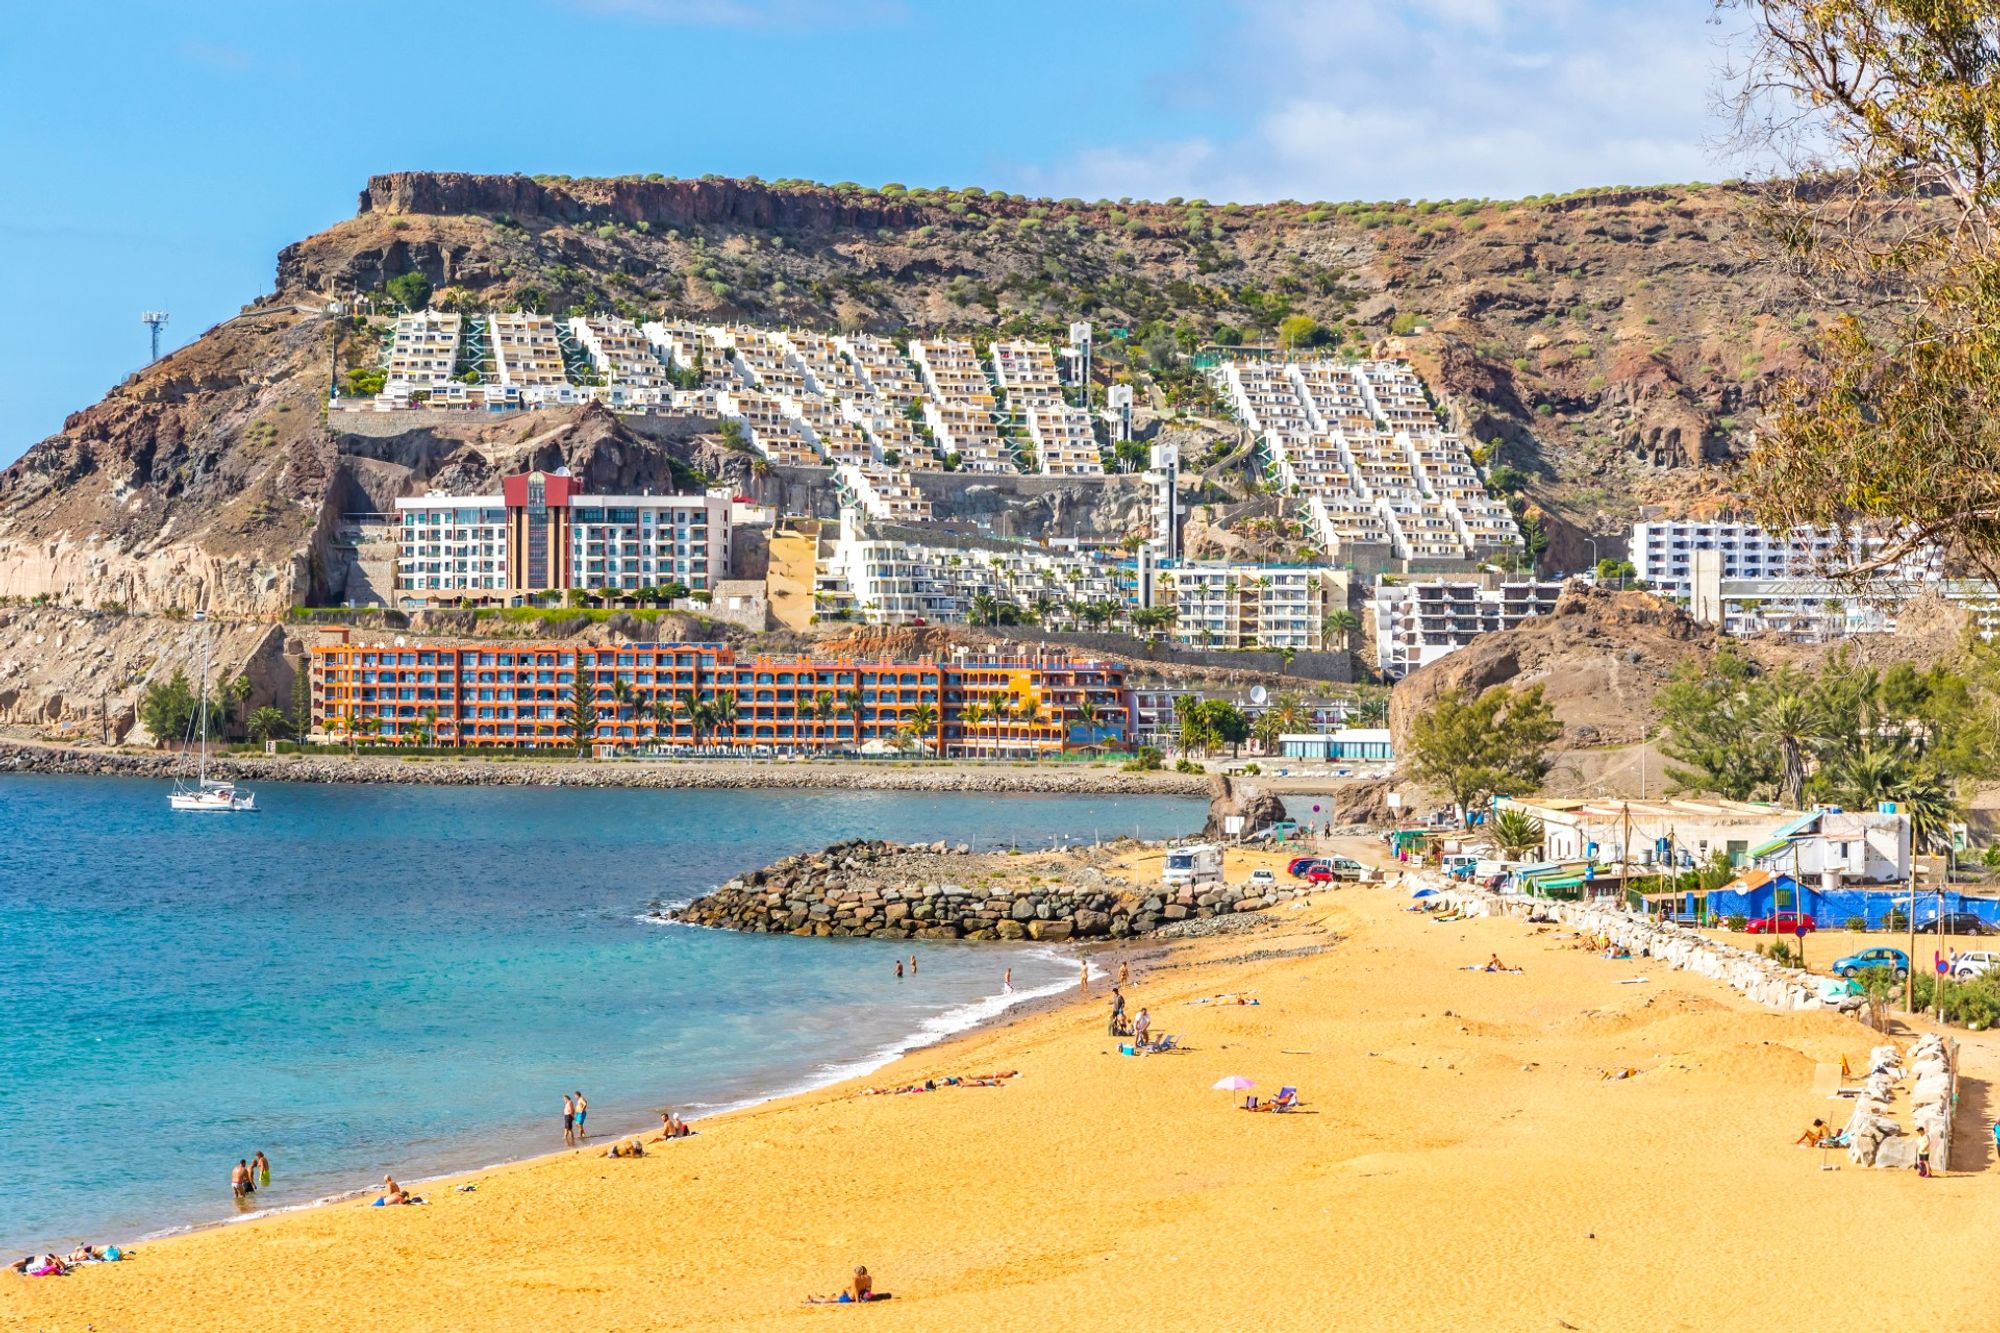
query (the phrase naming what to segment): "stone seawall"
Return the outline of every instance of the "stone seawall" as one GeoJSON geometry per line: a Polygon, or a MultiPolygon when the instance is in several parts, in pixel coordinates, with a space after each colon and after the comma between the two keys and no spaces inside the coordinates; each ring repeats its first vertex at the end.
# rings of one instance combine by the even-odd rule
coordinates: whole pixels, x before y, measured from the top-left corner
{"type": "Polygon", "coordinates": [[[1136,884],[1098,866],[1081,863],[1057,876],[1036,875],[997,885],[988,870],[993,858],[942,843],[904,847],[892,843],[857,841],[787,858],[735,879],[669,915],[686,923],[752,932],[845,937],[1062,941],[1097,938],[1129,938],[1184,921],[1264,910],[1303,895],[1304,889],[1282,887],[1256,895],[1237,885],[1171,889],[1136,884]]]}
{"type": "MultiPolygon", "coordinates": [[[[831,761],[782,763],[731,760],[629,761],[530,759],[516,760],[325,755],[210,757],[210,775],[243,782],[385,783],[448,786],[520,786],[681,789],[823,789],[1091,795],[1207,796],[1212,784],[1206,776],[1165,773],[1127,773],[1111,767],[1032,768],[939,763],[903,766],[831,761]]],[[[177,754],[76,748],[0,740],[0,776],[10,772],[168,778],[187,765],[177,754]]]]}

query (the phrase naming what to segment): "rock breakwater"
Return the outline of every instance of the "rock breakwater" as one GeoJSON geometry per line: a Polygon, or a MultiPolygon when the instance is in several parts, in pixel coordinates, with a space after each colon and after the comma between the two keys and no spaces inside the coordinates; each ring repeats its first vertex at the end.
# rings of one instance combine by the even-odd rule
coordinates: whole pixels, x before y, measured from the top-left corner
{"type": "Polygon", "coordinates": [[[1181,922],[1262,911],[1303,895],[1305,890],[1281,887],[1257,893],[1240,886],[1164,887],[1133,882],[1114,867],[1117,856],[1139,850],[1139,845],[1125,839],[1106,847],[1043,855],[1013,867],[1007,854],[975,853],[963,845],[937,843],[906,846],[884,841],[852,841],[793,856],[736,878],[682,908],[662,914],[686,923],[759,933],[898,939],[1029,940],[1051,942],[1099,938],[1132,938],[1181,922]]]}

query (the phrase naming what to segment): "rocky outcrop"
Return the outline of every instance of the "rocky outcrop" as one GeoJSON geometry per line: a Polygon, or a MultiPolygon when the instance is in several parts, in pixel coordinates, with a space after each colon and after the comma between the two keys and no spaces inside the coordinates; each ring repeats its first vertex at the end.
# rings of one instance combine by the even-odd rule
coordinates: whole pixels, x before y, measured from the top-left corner
{"type": "Polygon", "coordinates": [[[1564,727],[1563,745],[1570,748],[1636,742],[1656,729],[1655,694],[1683,662],[1708,663],[1721,642],[1716,631],[1649,593],[1611,591],[1575,581],[1566,588],[1552,614],[1525,620],[1513,629],[1479,636],[1466,646],[1404,678],[1392,692],[1389,723],[1400,751],[1412,719],[1448,691],[1479,693],[1494,686],[1541,686],[1564,727]]]}
{"type": "Polygon", "coordinates": [[[759,933],[904,939],[1028,940],[1048,942],[1131,937],[1181,922],[1262,911],[1302,896],[1305,890],[1285,887],[1254,894],[1239,886],[1151,887],[1133,884],[1093,866],[1080,866],[1058,883],[994,884],[966,846],[940,843],[907,847],[888,842],[854,841],[787,858],[729,882],[684,907],[657,913],[685,923],[759,933]]]}
{"type": "Polygon", "coordinates": [[[1202,837],[1213,840],[1247,837],[1288,818],[1286,808],[1280,799],[1255,784],[1225,775],[1213,777],[1214,789],[1202,837]]]}

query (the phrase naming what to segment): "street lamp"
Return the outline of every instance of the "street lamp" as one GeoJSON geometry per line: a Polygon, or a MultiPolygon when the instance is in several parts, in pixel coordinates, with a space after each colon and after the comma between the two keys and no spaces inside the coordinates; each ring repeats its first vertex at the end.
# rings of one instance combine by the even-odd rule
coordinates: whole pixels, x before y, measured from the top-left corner
{"type": "Polygon", "coordinates": [[[1598,551],[1598,540],[1594,537],[1586,537],[1585,539],[1592,551],[1592,570],[1594,579],[1601,560],[1598,551]]]}

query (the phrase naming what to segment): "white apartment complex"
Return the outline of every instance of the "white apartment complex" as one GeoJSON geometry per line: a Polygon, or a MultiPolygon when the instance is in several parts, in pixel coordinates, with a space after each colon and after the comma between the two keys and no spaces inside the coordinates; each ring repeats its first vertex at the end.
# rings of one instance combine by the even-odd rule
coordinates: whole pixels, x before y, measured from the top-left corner
{"type": "Polygon", "coordinates": [[[487,317],[485,323],[497,380],[501,385],[523,389],[564,386],[568,384],[555,320],[549,316],[527,313],[499,313],[487,317]]]}
{"type": "Polygon", "coordinates": [[[1636,577],[1664,597],[1687,604],[1695,616],[1735,635],[1772,632],[1799,639],[1821,640],[1865,633],[1893,633],[1899,604],[1928,591],[1945,591],[1941,557],[1934,548],[1915,553],[1857,582],[1837,577],[1840,571],[1881,551],[1883,539],[1808,528],[1776,533],[1742,520],[1646,520],[1633,525],[1629,553],[1636,577]]]}
{"type": "Polygon", "coordinates": [[[854,506],[843,507],[838,540],[823,561],[814,587],[816,608],[822,616],[850,614],[873,624],[965,623],[978,596],[1040,617],[1044,623],[1077,626],[1086,622],[1082,607],[1095,603],[1115,607],[1113,624],[1122,621],[1132,601],[1132,566],[1117,555],[1049,549],[1030,544],[955,537],[922,529],[866,521],[854,506]]]}
{"type": "Polygon", "coordinates": [[[462,335],[462,319],[459,315],[425,310],[398,316],[392,330],[385,368],[387,378],[384,394],[433,389],[452,379],[462,335]]]}
{"type": "Polygon", "coordinates": [[[1446,656],[1481,635],[1515,627],[1527,617],[1551,613],[1563,589],[1563,581],[1525,578],[1480,582],[1439,579],[1378,582],[1372,597],[1377,664],[1386,675],[1400,677],[1446,656]]]}
{"type": "Polygon", "coordinates": [[[1230,650],[1250,649],[1320,651],[1327,646],[1325,619],[1348,602],[1346,572],[1322,565],[1272,565],[1221,563],[1181,563],[1161,567],[1155,577],[1155,603],[1176,608],[1171,637],[1192,646],[1230,650]]]}
{"type": "Polygon", "coordinates": [[[731,499],[724,491],[700,495],[589,495],[565,472],[533,472],[503,479],[501,494],[474,496],[429,495],[398,500],[397,588],[405,604],[477,595],[480,600],[521,602],[533,595],[575,588],[628,592],[680,583],[692,590],[710,589],[727,576],[731,531],[731,499]]]}
{"type": "Polygon", "coordinates": [[[1420,380],[1405,363],[1319,361],[1300,363],[1227,362],[1214,372],[1236,411],[1263,443],[1274,483],[1304,498],[1311,521],[1331,554],[1369,554],[1411,562],[1454,563],[1481,559],[1520,546],[1519,530],[1506,506],[1489,496],[1460,438],[1442,424],[1420,380]]]}
{"type": "Polygon", "coordinates": [[[620,317],[571,317],[569,323],[570,335],[589,357],[595,369],[608,385],[623,385],[637,388],[656,389],[668,384],[665,368],[645,334],[632,322],[620,317]]]}

